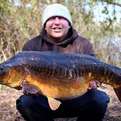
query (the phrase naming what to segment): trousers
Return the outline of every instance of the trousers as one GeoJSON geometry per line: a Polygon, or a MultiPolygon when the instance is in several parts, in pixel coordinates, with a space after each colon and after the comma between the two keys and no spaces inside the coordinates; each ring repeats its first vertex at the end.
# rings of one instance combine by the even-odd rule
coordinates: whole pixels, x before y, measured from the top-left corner
{"type": "Polygon", "coordinates": [[[55,118],[74,117],[78,117],[77,120],[78,121],[102,121],[104,117],[109,101],[109,97],[108,96],[105,92],[95,89],[91,89],[85,94],[79,97],[69,100],[63,100],[61,101],[62,103],[58,109],[54,111],[50,109],[49,104],[48,106],[48,101],[46,97],[41,95],[23,95],[17,99],[16,103],[16,107],[25,120],[26,121],[54,121],[55,118]]]}

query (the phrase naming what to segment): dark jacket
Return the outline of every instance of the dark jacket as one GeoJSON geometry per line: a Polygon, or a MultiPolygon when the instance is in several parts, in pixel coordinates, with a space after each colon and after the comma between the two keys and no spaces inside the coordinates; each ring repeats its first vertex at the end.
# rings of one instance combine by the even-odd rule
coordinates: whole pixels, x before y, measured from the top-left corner
{"type": "Polygon", "coordinates": [[[48,39],[45,31],[42,31],[40,35],[30,40],[24,45],[23,50],[25,50],[30,51],[28,50],[37,51],[48,51],[46,50],[52,51],[56,51],[66,53],[82,53],[92,55],[94,55],[94,51],[93,51],[91,43],[86,39],[78,35],[78,34],[75,30],[71,28],[68,34],[63,41],[56,43],[58,42],[54,42],[48,39]]]}
{"type": "MultiPolygon", "coordinates": [[[[35,51],[56,51],[66,53],[79,53],[88,54],[94,56],[94,51],[93,51],[91,43],[86,39],[78,35],[78,34],[75,30],[71,28],[68,33],[66,37],[65,37],[63,41],[59,42],[54,42],[48,39],[45,30],[44,32],[44,28],[40,35],[28,41],[24,46],[22,50],[25,51],[32,51],[30,50],[35,51]]],[[[24,93],[37,93],[38,91],[34,88],[27,84],[23,84],[23,87],[24,93]]]]}

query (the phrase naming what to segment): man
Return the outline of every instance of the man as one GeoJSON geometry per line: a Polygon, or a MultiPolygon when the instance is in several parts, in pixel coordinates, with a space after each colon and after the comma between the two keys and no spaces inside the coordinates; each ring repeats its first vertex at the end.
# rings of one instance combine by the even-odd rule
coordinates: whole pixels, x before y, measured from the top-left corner
{"type": "MultiPolygon", "coordinates": [[[[64,100],[61,100],[61,104],[59,108],[58,109],[54,111],[49,107],[48,102],[46,97],[41,95],[38,91],[29,85],[25,84],[23,85],[24,91],[24,95],[20,97],[17,101],[17,108],[26,121],[53,121],[55,117],[56,118],[67,117],[78,117],[77,121],[102,121],[109,101],[109,97],[103,92],[96,89],[96,84],[92,79],[92,81],[89,86],[89,88],[86,94],[77,98],[63,101],[64,100]]],[[[47,51],[47,50],[51,51],[55,51],[65,53],[80,53],[88,54],[94,56],[94,52],[93,51],[92,46],[88,40],[78,35],[78,34],[72,25],[72,22],[70,14],[67,8],[64,6],[60,4],[54,4],[47,6],[47,7],[44,11],[42,17],[42,27],[43,27],[41,32],[40,35],[30,40],[24,45],[23,50],[30,51],[47,51]]]]}

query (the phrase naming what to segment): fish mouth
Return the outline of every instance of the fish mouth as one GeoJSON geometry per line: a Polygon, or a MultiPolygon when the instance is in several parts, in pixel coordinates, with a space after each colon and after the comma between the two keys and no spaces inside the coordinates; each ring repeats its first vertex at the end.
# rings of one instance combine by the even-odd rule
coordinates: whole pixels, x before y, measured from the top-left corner
{"type": "Polygon", "coordinates": [[[12,83],[5,83],[4,81],[0,80],[0,84],[3,85],[10,87],[15,89],[20,90],[22,89],[22,87],[17,85],[18,86],[14,85],[10,84],[12,83]]]}
{"type": "Polygon", "coordinates": [[[0,80],[0,84],[4,81],[0,80]]]}
{"type": "Polygon", "coordinates": [[[17,86],[13,88],[16,88],[14,89],[20,90],[23,88],[21,86],[17,86]]]}
{"type": "Polygon", "coordinates": [[[10,87],[16,89],[20,89],[21,87],[21,86],[10,83],[11,82],[0,81],[0,84],[10,87]]]}

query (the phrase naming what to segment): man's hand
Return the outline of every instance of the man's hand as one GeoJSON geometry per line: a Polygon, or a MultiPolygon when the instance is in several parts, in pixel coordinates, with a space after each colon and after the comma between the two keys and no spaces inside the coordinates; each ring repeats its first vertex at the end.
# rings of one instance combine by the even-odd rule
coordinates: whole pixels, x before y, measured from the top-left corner
{"type": "Polygon", "coordinates": [[[100,82],[96,80],[91,80],[93,81],[90,81],[89,85],[88,90],[93,89],[98,89],[96,88],[100,86],[100,82]]]}
{"type": "Polygon", "coordinates": [[[33,86],[29,84],[24,80],[23,79],[22,85],[21,83],[23,93],[26,95],[31,94],[37,94],[38,92],[38,90],[33,86]]]}

